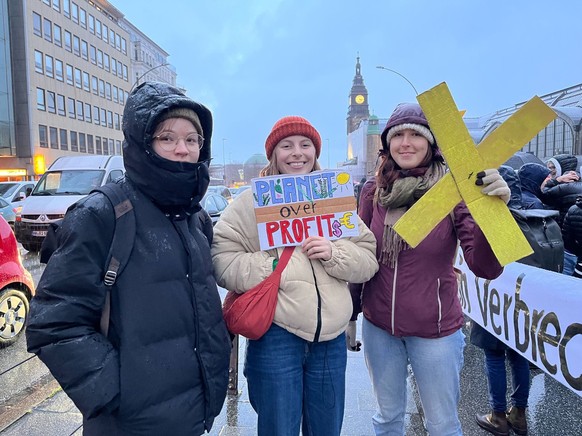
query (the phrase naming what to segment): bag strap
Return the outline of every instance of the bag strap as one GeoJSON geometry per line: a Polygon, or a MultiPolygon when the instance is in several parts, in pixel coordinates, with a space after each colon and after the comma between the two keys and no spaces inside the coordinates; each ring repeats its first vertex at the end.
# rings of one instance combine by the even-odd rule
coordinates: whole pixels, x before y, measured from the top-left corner
{"type": "Polygon", "coordinates": [[[113,237],[105,265],[106,265],[103,281],[107,287],[112,287],[117,278],[122,272],[128,261],[134,244],[136,228],[134,208],[131,202],[120,184],[116,183],[108,183],[90,192],[99,192],[105,195],[111,203],[115,212],[115,225],[113,237]]]}
{"type": "Polygon", "coordinates": [[[288,263],[296,247],[292,246],[288,246],[284,248],[284,249],[277,264],[274,272],[280,274],[284,269],[288,263]]]}

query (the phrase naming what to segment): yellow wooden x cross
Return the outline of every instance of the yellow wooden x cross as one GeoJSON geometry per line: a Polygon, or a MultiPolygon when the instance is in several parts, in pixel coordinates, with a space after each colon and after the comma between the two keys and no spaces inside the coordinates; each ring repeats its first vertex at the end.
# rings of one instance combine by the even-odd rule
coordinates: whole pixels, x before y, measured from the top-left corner
{"type": "Polygon", "coordinates": [[[449,167],[450,171],[437,183],[395,223],[394,229],[411,247],[416,247],[445,216],[461,201],[465,202],[471,214],[489,242],[500,264],[504,265],[520,259],[532,253],[532,249],[514,220],[507,207],[499,197],[481,194],[482,187],[475,185],[476,174],[488,168],[497,168],[502,164],[555,118],[556,114],[539,97],[534,97],[495,130],[476,147],[457,108],[446,84],[444,82],[417,97],[426,118],[449,167]]]}

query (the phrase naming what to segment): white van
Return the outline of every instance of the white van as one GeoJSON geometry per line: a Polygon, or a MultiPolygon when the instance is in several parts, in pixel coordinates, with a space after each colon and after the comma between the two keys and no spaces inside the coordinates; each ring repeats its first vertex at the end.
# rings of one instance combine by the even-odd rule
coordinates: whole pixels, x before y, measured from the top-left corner
{"type": "Polygon", "coordinates": [[[23,203],[20,215],[16,217],[15,228],[15,234],[17,239],[27,251],[38,251],[46,234],[50,223],[62,218],[69,206],[90,193],[95,188],[115,180],[124,175],[125,171],[122,156],[66,156],[58,158],[43,175],[37,183],[31,194],[23,203]]]}

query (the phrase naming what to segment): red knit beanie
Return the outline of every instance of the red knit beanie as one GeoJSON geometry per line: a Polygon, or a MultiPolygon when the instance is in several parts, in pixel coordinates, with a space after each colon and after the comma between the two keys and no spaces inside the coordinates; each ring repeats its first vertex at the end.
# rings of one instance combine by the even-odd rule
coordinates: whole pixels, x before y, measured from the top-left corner
{"type": "Polygon", "coordinates": [[[300,135],[311,139],[316,149],[316,157],[319,157],[321,149],[321,139],[320,135],[314,127],[304,118],[297,116],[286,116],[277,121],[274,125],[265,143],[266,157],[270,160],[275,147],[280,141],[289,136],[300,135]]]}

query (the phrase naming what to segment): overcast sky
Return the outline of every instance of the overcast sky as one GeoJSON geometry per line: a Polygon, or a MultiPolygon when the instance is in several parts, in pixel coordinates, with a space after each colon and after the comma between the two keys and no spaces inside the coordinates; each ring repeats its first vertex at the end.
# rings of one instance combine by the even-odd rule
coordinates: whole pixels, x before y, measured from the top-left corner
{"type": "Polygon", "coordinates": [[[582,83],[582,0],[576,0],[384,0],[380,1],[314,0],[170,0],[146,3],[142,0],[109,0],[125,17],[170,54],[169,59],[178,72],[178,84],[186,88],[189,96],[210,107],[214,115],[213,156],[218,163],[242,162],[253,153],[264,153],[264,142],[273,124],[284,115],[301,115],[311,121],[323,137],[322,164],[344,161],[347,155],[346,122],[349,94],[355,72],[356,58],[359,54],[371,112],[380,117],[388,117],[398,102],[416,100],[412,87],[398,75],[375,68],[379,64],[404,74],[421,93],[445,80],[458,106],[468,117],[485,115],[540,95],[582,83]]]}

